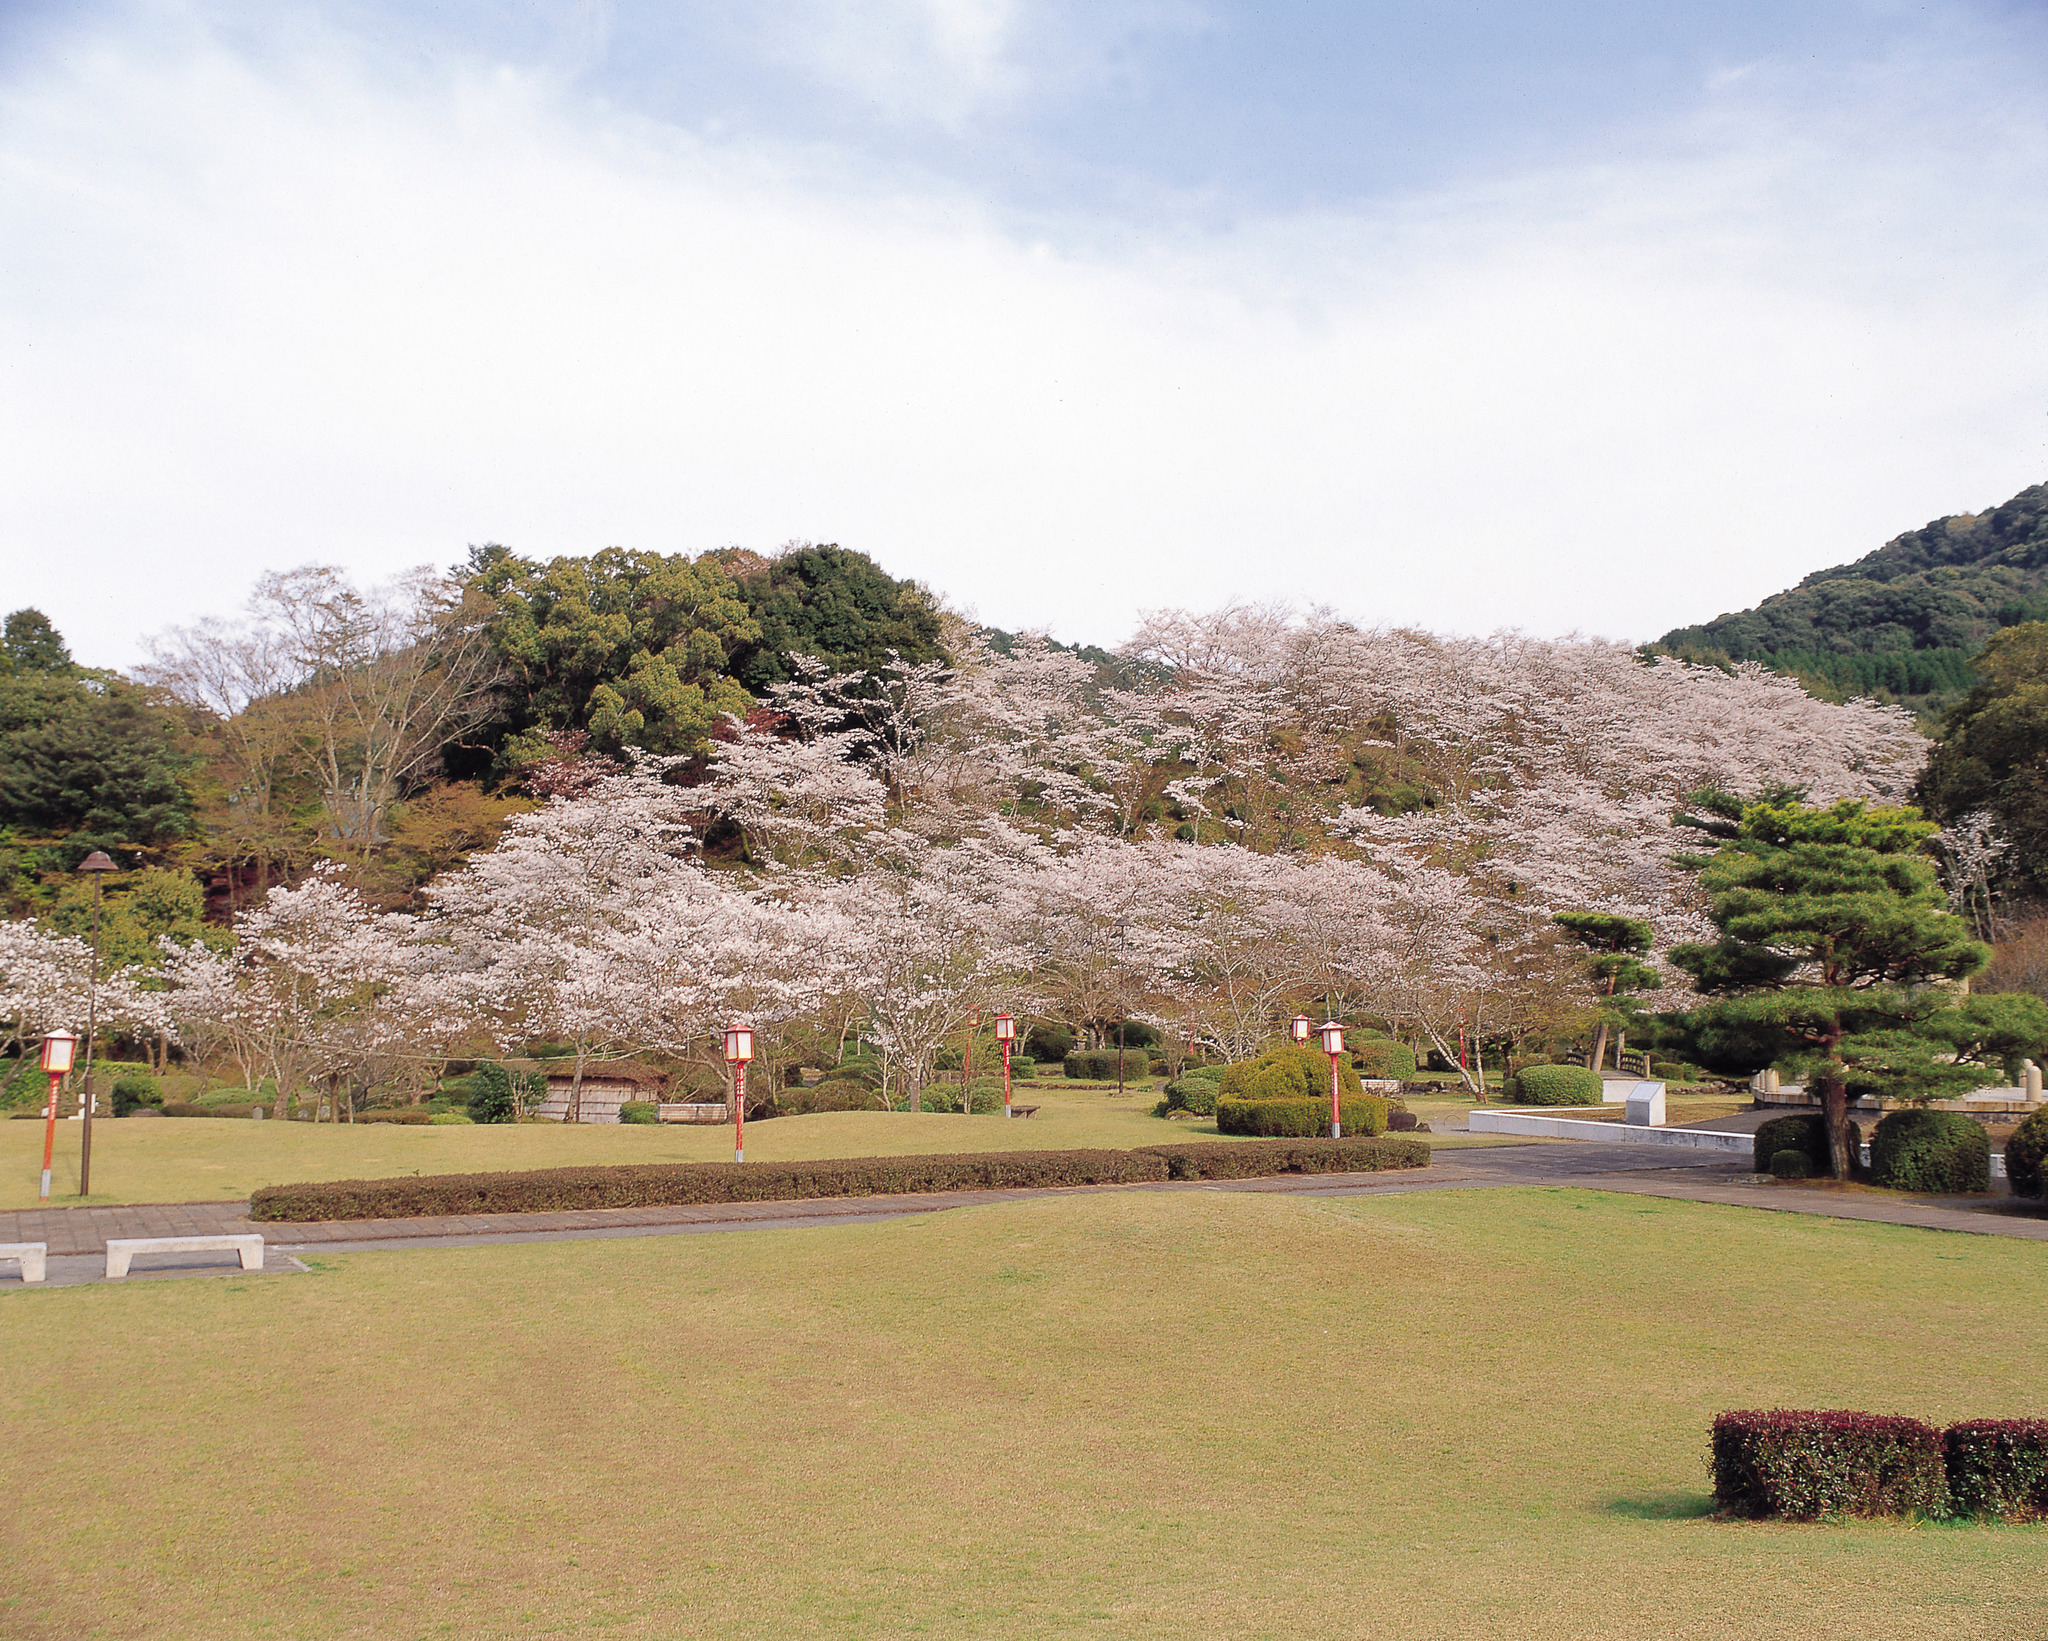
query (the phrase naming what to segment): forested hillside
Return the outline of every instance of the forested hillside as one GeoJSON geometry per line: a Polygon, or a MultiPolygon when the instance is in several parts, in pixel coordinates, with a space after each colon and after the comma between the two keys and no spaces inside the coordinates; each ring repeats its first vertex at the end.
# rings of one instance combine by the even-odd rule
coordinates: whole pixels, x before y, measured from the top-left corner
{"type": "Polygon", "coordinates": [[[1895,700],[1934,715],[1973,687],[1970,659],[1997,630],[2048,616],[2048,485],[2035,485],[1989,512],[1945,517],[1902,535],[1853,563],[1810,573],[1794,588],[1765,599],[1759,606],[1665,634],[1657,650],[1708,664],[1749,660],[1798,677],[1824,694],[1895,700]]]}

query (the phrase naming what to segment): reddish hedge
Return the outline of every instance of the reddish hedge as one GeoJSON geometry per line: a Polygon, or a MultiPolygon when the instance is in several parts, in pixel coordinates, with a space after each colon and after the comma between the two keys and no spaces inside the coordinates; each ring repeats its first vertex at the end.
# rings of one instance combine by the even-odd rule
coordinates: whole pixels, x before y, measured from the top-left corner
{"type": "Polygon", "coordinates": [[[1710,1439],[1715,1501],[1721,1510],[1732,1515],[1809,1520],[1827,1516],[1943,1515],[1949,1510],[1942,1434],[1917,1420],[1847,1411],[1731,1411],[1716,1418],[1710,1439]]]}
{"type": "Polygon", "coordinates": [[[860,1158],[784,1163],[632,1165],[298,1184],[264,1187],[252,1195],[251,1219],[295,1222],[729,1203],[1010,1188],[1033,1188],[1358,1171],[1429,1166],[1429,1147],[1419,1140],[1348,1140],[1232,1144],[1220,1142],[1168,1145],[1129,1151],[1083,1150],[860,1158]]]}
{"type": "Polygon", "coordinates": [[[1258,1140],[1239,1143],[1206,1142],[1146,1147],[1149,1154],[1166,1158],[1172,1179],[1241,1179],[1293,1174],[1322,1174],[1430,1167],[1433,1154],[1427,1142],[1414,1139],[1349,1137],[1339,1140],[1258,1140]]]}
{"type": "Polygon", "coordinates": [[[2013,1520],[2048,1520],[2048,1420],[1973,1420],[1950,1426],[1943,1434],[1943,1449],[1951,1504],[1958,1514],[2013,1520]]]}

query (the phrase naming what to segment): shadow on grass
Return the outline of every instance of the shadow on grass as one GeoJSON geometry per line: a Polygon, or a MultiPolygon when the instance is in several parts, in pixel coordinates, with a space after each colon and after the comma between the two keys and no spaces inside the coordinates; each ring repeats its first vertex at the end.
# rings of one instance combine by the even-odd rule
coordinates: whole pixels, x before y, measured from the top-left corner
{"type": "Polygon", "coordinates": [[[1714,1505],[1712,1494],[1688,1491],[1669,1491],[1607,1501],[1605,1511],[1608,1515],[1630,1520],[1659,1521],[1698,1519],[1711,1515],[1714,1505]]]}

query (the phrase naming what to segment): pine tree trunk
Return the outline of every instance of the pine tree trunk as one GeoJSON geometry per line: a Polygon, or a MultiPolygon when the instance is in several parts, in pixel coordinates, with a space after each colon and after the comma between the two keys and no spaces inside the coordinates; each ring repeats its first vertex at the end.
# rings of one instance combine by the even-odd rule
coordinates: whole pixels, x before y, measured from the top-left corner
{"type": "Polygon", "coordinates": [[[1819,1079],[1819,1084],[1830,1158],[1832,1177],[1847,1181],[1851,1176],[1851,1160],[1848,1150],[1847,1093],[1845,1084],[1837,1075],[1819,1079]]]}
{"type": "Polygon", "coordinates": [[[1609,1025],[1603,1021],[1598,1027],[1590,1061],[1590,1068],[1597,1073],[1603,1069],[1609,1035],[1609,1025]]]}

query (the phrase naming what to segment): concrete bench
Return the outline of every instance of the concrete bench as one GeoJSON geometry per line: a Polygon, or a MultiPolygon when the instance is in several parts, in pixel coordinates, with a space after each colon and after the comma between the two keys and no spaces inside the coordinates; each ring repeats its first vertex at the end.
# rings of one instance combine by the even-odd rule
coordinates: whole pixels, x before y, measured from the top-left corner
{"type": "Polygon", "coordinates": [[[11,1260],[19,1262],[22,1280],[25,1284],[43,1282],[46,1278],[46,1266],[47,1244],[42,1242],[0,1244],[0,1262],[11,1260]]]}
{"type": "Polygon", "coordinates": [[[238,1253],[244,1270],[262,1270],[264,1263],[264,1238],[259,1234],[240,1235],[208,1235],[110,1239],[106,1245],[106,1277],[113,1280],[128,1275],[131,1261],[137,1254],[230,1251],[238,1253]]]}
{"type": "Polygon", "coordinates": [[[1010,1109],[1012,1116],[1019,1118],[1031,1118],[1039,1108],[1037,1105],[1013,1105],[1010,1109]]]}

